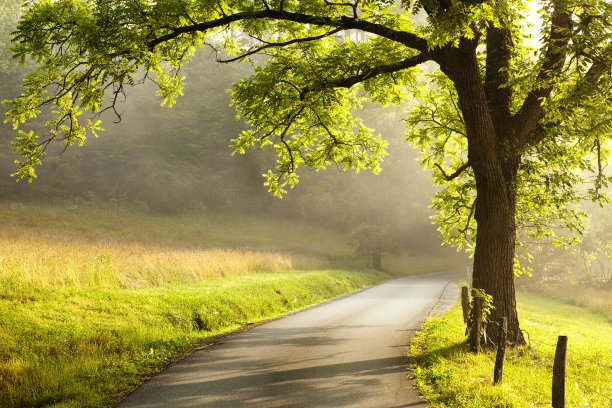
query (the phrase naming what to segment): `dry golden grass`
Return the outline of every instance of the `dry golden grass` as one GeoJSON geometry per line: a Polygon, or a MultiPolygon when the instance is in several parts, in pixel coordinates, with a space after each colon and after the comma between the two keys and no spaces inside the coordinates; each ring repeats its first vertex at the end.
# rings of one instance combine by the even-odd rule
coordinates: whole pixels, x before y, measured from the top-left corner
{"type": "Polygon", "coordinates": [[[75,232],[68,235],[63,231],[39,230],[29,227],[7,226],[0,229],[0,277],[24,284],[38,286],[52,285],[86,287],[92,286],[105,287],[135,287],[158,286],[167,284],[199,282],[226,276],[241,275],[261,271],[291,270],[296,260],[302,265],[305,260],[285,253],[228,249],[204,249],[200,247],[184,247],[163,245],[159,243],[101,239],[75,232]]]}
{"type": "Polygon", "coordinates": [[[542,294],[548,297],[561,300],[599,312],[605,315],[612,322],[612,290],[588,287],[555,285],[544,289],[542,294]]]}

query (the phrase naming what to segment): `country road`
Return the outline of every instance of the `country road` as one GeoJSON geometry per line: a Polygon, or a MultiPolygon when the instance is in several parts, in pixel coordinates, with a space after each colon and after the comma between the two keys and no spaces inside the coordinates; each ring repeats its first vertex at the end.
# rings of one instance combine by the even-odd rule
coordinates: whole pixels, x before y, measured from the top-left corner
{"type": "Polygon", "coordinates": [[[450,273],[437,273],[397,279],[254,328],[227,338],[218,343],[198,351],[151,379],[119,404],[119,408],[170,407],[271,407],[350,407],[369,408],[428,407],[407,378],[406,355],[409,342],[439,298],[449,279],[457,275],[450,273]]]}

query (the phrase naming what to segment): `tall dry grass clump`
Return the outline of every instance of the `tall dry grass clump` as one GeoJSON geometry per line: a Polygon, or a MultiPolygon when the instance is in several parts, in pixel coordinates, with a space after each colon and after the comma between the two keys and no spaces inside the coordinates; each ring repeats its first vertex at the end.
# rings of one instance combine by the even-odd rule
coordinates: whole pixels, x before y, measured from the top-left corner
{"type": "Polygon", "coordinates": [[[84,287],[144,287],[180,283],[191,283],[228,276],[260,272],[271,272],[292,269],[295,261],[291,255],[273,252],[241,250],[209,249],[194,247],[172,247],[153,242],[133,242],[107,238],[99,239],[89,235],[49,230],[39,230],[29,227],[7,226],[0,229],[0,278],[34,286],[54,285],[84,287]]]}

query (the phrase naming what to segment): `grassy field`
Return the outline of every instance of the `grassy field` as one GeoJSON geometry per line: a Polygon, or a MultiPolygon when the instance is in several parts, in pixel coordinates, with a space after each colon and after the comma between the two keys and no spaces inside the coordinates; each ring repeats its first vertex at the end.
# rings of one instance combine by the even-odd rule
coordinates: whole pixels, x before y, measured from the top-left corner
{"type": "MultiPolygon", "coordinates": [[[[113,208],[70,203],[63,205],[8,203],[0,202],[0,268],[8,266],[16,273],[34,274],[41,270],[46,272],[34,277],[35,282],[46,279],[57,279],[75,269],[82,279],[84,270],[110,269],[125,275],[125,284],[137,284],[138,280],[146,277],[151,268],[156,271],[153,277],[158,280],[162,263],[169,278],[194,268],[202,273],[201,263],[204,258],[211,259],[206,270],[216,269],[223,273],[244,273],[260,269],[267,270],[271,267],[301,269],[324,268],[363,268],[366,262],[365,258],[355,257],[346,233],[319,227],[306,222],[231,214],[191,214],[179,216],[168,216],[139,213],[122,207],[113,208]],[[45,271],[61,263],[61,270],[45,271]],[[180,268],[165,268],[180,263],[180,268]],[[27,267],[28,262],[36,264],[34,268],[27,267]],[[11,253],[18,253],[18,257],[11,259],[11,253]]],[[[383,256],[383,267],[393,274],[404,275],[457,269],[461,258],[422,253],[410,254],[400,252],[383,256]]]]}
{"type": "Polygon", "coordinates": [[[146,214],[120,207],[114,208],[84,204],[45,205],[0,202],[0,224],[4,230],[3,237],[22,230],[24,238],[29,239],[41,235],[55,234],[54,239],[61,242],[94,243],[100,248],[118,241],[122,245],[133,243],[185,249],[218,248],[248,250],[262,252],[289,252],[313,259],[345,257],[351,257],[352,251],[344,234],[314,226],[305,222],[232,214],[191,214],[170,216],[146,214]]]}
{"type": "Polygon", "coordinates": [[[246,324],[274,317],[388,279],[390,275],[371,271],[332,267],[354,257],[344,235],[295,222],[226,215],[165,217],[142,214],[119,208],[9,204],[0,204],[0,382],[0,407],[98,407],[113,403],[120,395],[197,344],[217,334],[230,331],[246,324]]]}
{"type": "MultiPolygon", "coordinates": [[[[114,238],[93,238],[78,232],[36,230],[26,227],[4,226],[0,235],[0,272],[3,278],[20,282],[33,286],[61,286],[123,288],[132,288],[196,282],[208,279],[245,274],[261,271],[277,271],[293,269],[293,263],[307,264],[307,258],[280,252],[211,248],[185,247],[164,245],[160,242],[134,241],[125,241],[114,238]]],[[[309,264],[316,264],[314,257],[309,264]]]]}
{"type": "Polygon", "coordinates": [[[612,323],[612,288],[608,289],[574,285],[566,285],[560,283],[538,288],[537,291],[545,296],[586,308],[595,312],[600,313],[612,323]]]}
{"type": "Polygon", "coordinates": [[[518,310],[522,328],[528,333],[529,345],[508,349],[506,353],[503,384],[492,386],[495,349],[478,355],[471,354],[464,342],[464,327],[460,307],[456,306],[445,317],[428,319],[424,327],[411,344],[410,358],[417,384],[423,393],[431,402],[433,407],[507,408],[550,407],[553,359],[558,335],[568,335],[568,345],[566,388],[566,406],[607,408],[612,406],[612,324],[602,315],[577,306],[546,298],[525,294],[518,297],[518,310]]]}

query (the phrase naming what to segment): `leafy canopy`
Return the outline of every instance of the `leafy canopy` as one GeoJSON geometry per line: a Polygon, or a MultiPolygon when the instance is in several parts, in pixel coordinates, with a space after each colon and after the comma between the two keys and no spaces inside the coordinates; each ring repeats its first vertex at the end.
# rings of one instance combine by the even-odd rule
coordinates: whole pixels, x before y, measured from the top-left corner
{"type": "Polygon", "coordinates": [[[542,21],[541,42],[536,45],[528,34],[528,4],[520,0],[421,0],[417,1],[357,0],[350,2],[319,0],[216,0],[30,0],[13,39],[13,51],[17,59],[32,58],[39,67],[24,78],[25,93],[9,103],[8,118],[20,132],[13,145],[21,157],[16,177],[32,179],[50,142],[80,143],[100,129],[100,120],[82,118],[84,112],[114,111],[128,88],[148,80],[156,83],[163,104],[172,105],[183,89],[181,70],[197,49],[227,50],[231,56],[223,62],[246,61],[254,65],[254,75],[237,83],[231,92],[239,113],[252,126],[233,141],[234,152],[243,153],[251,146],[269,146],[277,152],[277,165],[266,174],[269,191],[279,196],[298,181],[298,169],[303,166],[319,169],[335,164],[344,169],[379,171],[387,143],[360,120],[357,113],[365,100],[414,107],[407,115],[408,139],[421,148],[423,165],[433,170],[436,183],[445,186],[433,201],[441,231],[449,243],[460,245],[475,238],[474,207],[476,184],[467,152],[470,139],[455,85],[460,67],[453,68],[447,55],[461,56],[467,45],[473,45],[497,134],[496,148],[506,160],[520,161],[515,187],[518,223],[533,237],[553,236],[559,220],[572,231],[580,230],[581,215],[571,205],[586,196],[599,201],[609,180],[604,174],[611,116],[612,6],[605,0],[561,0],[544,2],[539,12],[542,21]],[[38,115],[45,108],[54,112],[44,135],[29,130],[24,123],[38,115]],[[505,128],[522,130],[511,135],[505,128]]]}

